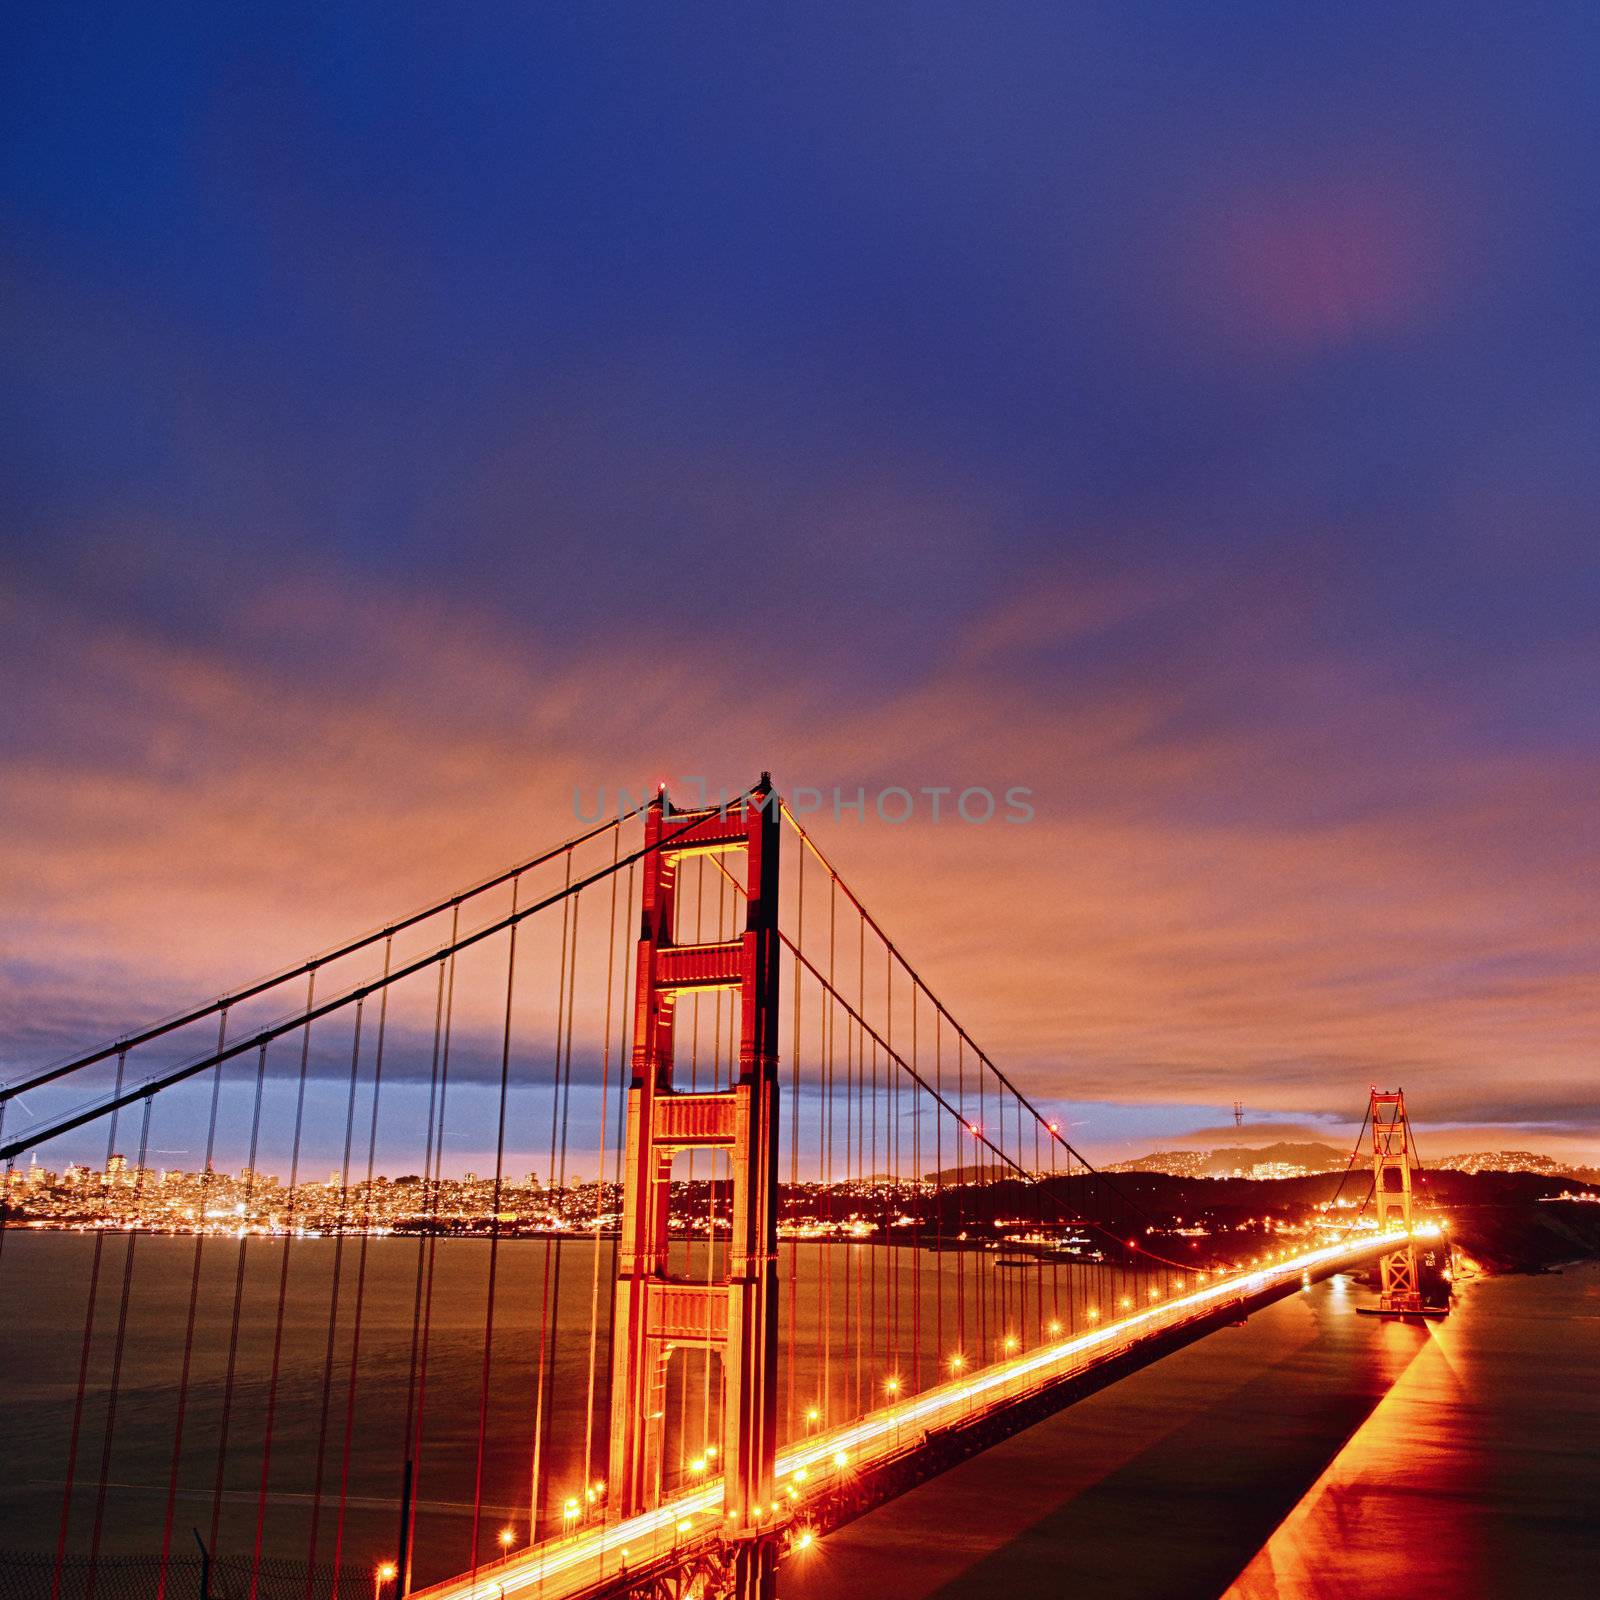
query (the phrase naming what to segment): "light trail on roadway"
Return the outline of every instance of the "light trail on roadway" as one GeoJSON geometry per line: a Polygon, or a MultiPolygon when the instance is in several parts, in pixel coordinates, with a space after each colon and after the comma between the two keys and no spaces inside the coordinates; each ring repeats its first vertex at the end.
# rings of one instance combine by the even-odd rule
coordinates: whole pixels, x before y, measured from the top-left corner
{"type": "Polygon", "coordinates": [[[735,1532],[728,1529],[719,1477],[650,1511],[559,1536],[481,1566],[477,1571],[412,1592],[408,1600],[570,1600],[627,1575],[684,1560],[724,1539],[788,1535],[796,1545],[809,1545],[808,1509],[849,1475],[863,1473],[916,1449],[935,1430],[963,1425],[1165,1333],[1298,1280],[1306,1283],[1404,1244],[1405,1231],[1362,1232],[1217,1281],[943,1383],[780,1451],[776,1465],[776,1498],[735,1532]]]}

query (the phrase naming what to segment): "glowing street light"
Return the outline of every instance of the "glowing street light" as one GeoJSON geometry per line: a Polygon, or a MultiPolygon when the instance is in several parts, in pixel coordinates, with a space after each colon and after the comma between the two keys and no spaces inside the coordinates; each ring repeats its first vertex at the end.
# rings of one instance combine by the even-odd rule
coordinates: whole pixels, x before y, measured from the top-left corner
{"type": "Polygon", "coordinates": [[[374,1600],[380,1600],[382,1590],[384,1585],[393,1581],[397,1575],[398,1568],[393,1561],[385,1561],[378,1564],[374,1569],[374,1600]]]}
{"type": "Polygon", "coordinates": [[[901,1386],[900,1379],[896,1376],[892,1376],[885,1380],[885,1390],[887,1395],[892,1398],[898,1395],[901,1386]]]}
{"type": "Polygon", "coordinates": [[[514,1527],[508,1526],[499,1530],[498,1541],[503,1549],[509,1550],[516,1540],[516,1531],[514,1527]]]}

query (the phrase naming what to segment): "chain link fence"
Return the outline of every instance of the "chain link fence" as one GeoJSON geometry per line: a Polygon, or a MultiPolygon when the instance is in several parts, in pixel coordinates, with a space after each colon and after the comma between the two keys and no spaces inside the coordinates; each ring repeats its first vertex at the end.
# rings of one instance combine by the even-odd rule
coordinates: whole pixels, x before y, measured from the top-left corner
{"type": "MultiPolygon", "coordinates": [[[[159,1555],[106,1557],[95,1563],[70,1558],[62,1563],[58,1589],[53,1555],[0,1551],[0,1600],[153,1600],[161,1587],[161,1561],[159,1555]]],[[[303,1561],[263,1559],[256,1577],[254,1600],[364,1600],[374,1580],[370,1569],[324,1564],[309,1569],[303,1561]]],[[[197,1553],[173,1557],[167,1562],[165,1600],[251,1600],[252,1563],[249,1557],[216,1556],[208,1562],[197,1553]]]]}

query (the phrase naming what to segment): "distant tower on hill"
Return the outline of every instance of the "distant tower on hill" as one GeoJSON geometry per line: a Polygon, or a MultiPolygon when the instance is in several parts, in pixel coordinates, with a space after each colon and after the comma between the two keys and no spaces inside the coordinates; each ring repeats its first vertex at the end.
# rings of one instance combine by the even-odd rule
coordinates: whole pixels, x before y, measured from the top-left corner
{"type": "Polygon", "coordinates": [[[1233,1104],[1233,1114],[1236,1128],[1242,1127],[1243,1113],[1242,1101],[1236,1100],[1233,1104]]]}

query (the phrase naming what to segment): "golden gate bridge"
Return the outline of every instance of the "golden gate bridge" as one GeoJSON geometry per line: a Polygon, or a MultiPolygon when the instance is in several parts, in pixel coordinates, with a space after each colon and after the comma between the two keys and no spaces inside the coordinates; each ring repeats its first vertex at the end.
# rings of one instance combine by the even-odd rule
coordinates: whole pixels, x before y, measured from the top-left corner
{"type": "Polygon", "coordinates": [[[972,1039],[763,777],[734,803],[685,811],[656,799],[367,935],[0,1089],[0,1155],[7,1164],[0,1284],[12,1308],[53,1298],[73,1330],[43,1347],[24,1502],[41,1595],[134,1594],[281,1597],[426,1595],[432,1600],[604,1595],[770,1597],[782,1562],[801,1559],[831,1529],[1148,1362],[1335,1272],[1375,1266],[1384,1314],[1438,1314],[1424,1266],[1443,1246],[1414,1205],[1415,1152],[1402,1093],[1373,1091],[1351,1168],[1370,1129],[1371,1209],[1330,1210],[1316,1232],[1253,1246],[1165,1224],[1092,1164],[972,1039]],[[46,1259],[19,1195],[19,1163],[103,1136],[104,1162],[69,1271],[46,1259]],[[205,1129],[204,1167],[185,1188],[149,1165],[164,1130],[205,1129]],[[486,1205],[463,1207],[452,1147],[492,1158],[486,1205]],[[331,1139],[339,1164],[321,1185],[305,1169],[331,1139]],[[238,1183],[215,1168],[224,1146],[246,1152],[238,1183]],[[548,1182],[517,1181],[512,1161],[544,1159],[548,1182]],[[6,1134],[4,1118],[28,1095],[34,1122],[6,1134]]]}

